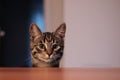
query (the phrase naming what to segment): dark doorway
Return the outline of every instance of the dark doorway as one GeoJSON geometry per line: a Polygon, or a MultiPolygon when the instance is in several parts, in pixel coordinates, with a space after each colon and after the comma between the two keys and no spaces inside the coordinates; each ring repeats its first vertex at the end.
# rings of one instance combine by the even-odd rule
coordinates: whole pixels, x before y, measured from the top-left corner
{"type": "Polygon", "coordinates": [[[1,9],[0,18],[0,26],[5,32],[6,33],[4,37],[1,38],[1,45],[0,43],[1,47],[0,60],[0,66],[5,67],[30,67],[31,65],[31,60],[29,46],[29,26],[31,22],[31,16],[32,6],[31,8],[33,1],[39,1],[37,0],[1,0],[0,3],[0,11],[1,9]]]}

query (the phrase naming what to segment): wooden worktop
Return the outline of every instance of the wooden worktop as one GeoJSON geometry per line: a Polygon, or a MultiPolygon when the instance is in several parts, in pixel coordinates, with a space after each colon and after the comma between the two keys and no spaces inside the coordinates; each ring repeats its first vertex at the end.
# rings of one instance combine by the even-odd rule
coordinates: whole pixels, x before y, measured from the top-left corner
{"type": "Polygon", "coordinates": [[[120,80],[120,68],[0,68],[0,80],[120,80]]]}

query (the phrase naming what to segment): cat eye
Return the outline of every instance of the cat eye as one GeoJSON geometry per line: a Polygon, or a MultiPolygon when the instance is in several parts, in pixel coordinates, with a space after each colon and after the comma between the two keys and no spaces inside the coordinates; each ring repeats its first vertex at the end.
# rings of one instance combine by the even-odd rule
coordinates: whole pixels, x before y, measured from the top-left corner
{"type": "Polygon", "coordinates": [[[56,45],[55,43],[52,48],[55,49],[58,47],[57,43],[56,45]]]}
{"type": "Polygon", "coordinates": [[[45,48],[44,44],[40,44],[39,46],[42,50],[43,49],[45,48]]]}

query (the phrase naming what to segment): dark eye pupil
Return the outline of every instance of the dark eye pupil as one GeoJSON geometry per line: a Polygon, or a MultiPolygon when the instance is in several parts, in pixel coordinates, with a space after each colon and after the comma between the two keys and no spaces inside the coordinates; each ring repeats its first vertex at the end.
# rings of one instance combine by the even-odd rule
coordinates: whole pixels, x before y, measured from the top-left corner
{"type": "Polygon", "coordinates": [[[56,44],[54,45],[53,46],[54,49],[58,47],[57,46],[56,44]]]}
{"type": "Polygon", "coordinates": [[[44,44],[40,44],[40,48],[43,49],[44,48],[44,44]]]}

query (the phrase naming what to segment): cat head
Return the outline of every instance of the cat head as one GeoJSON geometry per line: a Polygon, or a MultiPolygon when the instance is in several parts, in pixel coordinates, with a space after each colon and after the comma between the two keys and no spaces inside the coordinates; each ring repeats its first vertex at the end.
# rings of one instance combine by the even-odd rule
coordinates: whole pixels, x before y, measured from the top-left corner
{"type": "Polygon", "coordinates": [[[39,64],[39,63],[48,64],[50,66],[60,65],[59,64],[59,63],[63,55],[64,45],[64,41],[66,29],[66,24],[64,23],[59,26],[55,31],[51,32],[42,32],[39,28],[35,23],[32,23],[30,26],[30,47],[32,56],[33,64],[36,64],[34,63],[39,64]],[[34,61],[35,60],[37,61],[34,61]]]}

